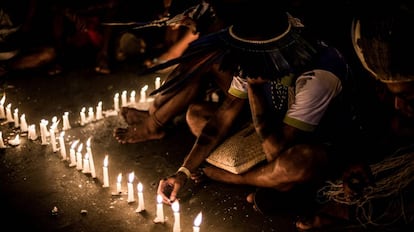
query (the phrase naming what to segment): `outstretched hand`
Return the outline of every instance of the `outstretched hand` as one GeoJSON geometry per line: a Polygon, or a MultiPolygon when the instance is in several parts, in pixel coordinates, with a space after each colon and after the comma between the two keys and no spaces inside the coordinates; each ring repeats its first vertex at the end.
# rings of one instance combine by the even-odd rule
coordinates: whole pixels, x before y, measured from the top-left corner
{"type": "Polygon", "coordinates": [[[175,174],[166,178],[160,180],[158,188],[157,193],[161,195],[163,200],[163,203],[170,205],[177,199],[177,196],[182,186],[184,186],[187,180],[187,176],[184,174],[179,172],[175,174]]]}

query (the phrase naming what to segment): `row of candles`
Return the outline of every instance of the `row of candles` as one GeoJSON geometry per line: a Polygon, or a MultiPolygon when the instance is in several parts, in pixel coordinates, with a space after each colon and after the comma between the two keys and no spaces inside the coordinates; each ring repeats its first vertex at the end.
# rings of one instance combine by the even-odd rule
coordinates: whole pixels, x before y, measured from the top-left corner
{"type": "MultiPolygon", "coordinates": [[[[71,144],[68,157],[66,152],[65,141],[65,131],[71,129],[69,121],[69,112],[65,112],[62,117],[63,121],[62,131],[59,133],[58,125],[59,121],[56,116],[52,118],[52,123],[48,131],[47,127],[49,120],[42,119],[40,122],[41,145],[46,145],[51,144],[54,153],[60,150],[60,154],[63,160],[69,162],[69,167],[73,167],[85,174],[90,174],[93,178],[97,178],[93,157],[91,146],[91,137],[86,141],[86,153],[82,156],[83,144],[79,140],[74,140],[71,144]],[[59,134],[57,142],[56,134],[59,134]],[[59,149],[57,146],[59,143],[59,149]]],[[[0,119],[7,119],[2,123],[14,123],[14,128],[20,128],[20,133],[27,133],[28,139],[32,140],[36,140],[37,136],[34,124],[28,126],[25,115],[18,116],[18,109],[16,108],[13,115],[11,113],[11,104],[8,104],[4,109],[5,93],[0,101],[0,119]]],[[[100,101],[96,107],[96,116],[93,110],[93,106],[88,108],[88,115],[86,118],[86,107],[83,107],[80,112],[80,125],[84,125],[91,122],[103,119],[104,117],[102,110],[102,102],[100,101]]],[[[165,223],[162,199],[162,195],[157,195],[156,216],[153,223],[165,223]]],[[[174,214],[174,219],[173,232],[181,231],[179,207],[179,201],[173,202],[171,207],[174,214]]],[[[137,183],[138,206],[135,212],[140,212],[145,211],[145,207],[143,193],[143,186],[141,182],[137,183]]],[[[127,195],[128,193],[127,203],[135,202],[133,183],[135,176],[134,172],[129,174],[128,188],[127,195]]],[[[106,155],[103,162],[103,187],[106,188],[110,187],[109,181],[108,164],[109,155],[106,155]]],[[[136,103],[135,98],[135,91],[131,91],[128,103],[127,96],[127,91],[123,91],[121,97],[121,106],[136,103]]],[[[194,221],[193,232],[199,232],[202,219],[201,211],[196,217],[194,221]]],[[[116,194],[122,194],[122,172],[117,176],[116,190],[116,194]]],[[[145,85],[140,92],[140,103],[147,101],[146,96],[148,85],[145,85]]],[[[119,112],[119,94],[117,93],[114,98],[114,111],[119,112]]],[[[18,134],[15,139],[7,141],[11,145],[19,145],[21,141],[18,134]]],[[[2,136],[2,132],[0,130],[0,148],[5,148],[2,136]]],[[[158,76],[155,81],[155,87],[160,88],[160,79],[158,76]]]]}

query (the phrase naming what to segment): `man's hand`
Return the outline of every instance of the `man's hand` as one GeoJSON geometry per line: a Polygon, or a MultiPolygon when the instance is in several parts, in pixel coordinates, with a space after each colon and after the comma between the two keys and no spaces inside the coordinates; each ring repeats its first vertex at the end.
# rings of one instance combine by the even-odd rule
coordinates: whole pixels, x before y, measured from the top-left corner
{"type": "Polygon", "coordinates": [[[160,180],[158,188],[157,193],[161,195],[164,203],[169,205],[177,199],[176,197],[179,192],[181,187],[185,184],[187,180],[187,176],[183,173],[179,172],[169,177],[160,180]]]}

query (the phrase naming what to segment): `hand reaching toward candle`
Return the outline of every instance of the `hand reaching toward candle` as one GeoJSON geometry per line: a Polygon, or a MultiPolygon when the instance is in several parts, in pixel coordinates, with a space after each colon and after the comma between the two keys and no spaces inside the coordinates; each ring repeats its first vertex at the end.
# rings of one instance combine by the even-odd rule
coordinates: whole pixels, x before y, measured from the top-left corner
{"type": "Polygon", "coordinates": [[[169,205],[171,205],[177,198],[178,193],[180,190],[182,186],[184,186],[188,178],[187,177],[185,173],[181,172],[177,172],[177,173],[164,179],[160,180],[158,188],[157,193],[162,196],[163,200],[163,202],[169,205]]]}

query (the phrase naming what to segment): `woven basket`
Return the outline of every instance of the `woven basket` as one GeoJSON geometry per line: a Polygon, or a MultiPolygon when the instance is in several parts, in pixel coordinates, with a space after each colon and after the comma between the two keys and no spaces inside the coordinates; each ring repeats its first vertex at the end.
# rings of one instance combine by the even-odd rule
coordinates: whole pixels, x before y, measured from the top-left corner
{"type": "Polygon", "coordinates": [[[262,149],[261,143],[259,138],[252,124],[249,124],[247,127],[241,130],[234,135],[225,140],[221,145],[217,147],[207,159],[206,161],[211,164],[215,166],[236,174],[239,174],[245,172],[260,162],[266,160],[265,155],[262,149]]]}

